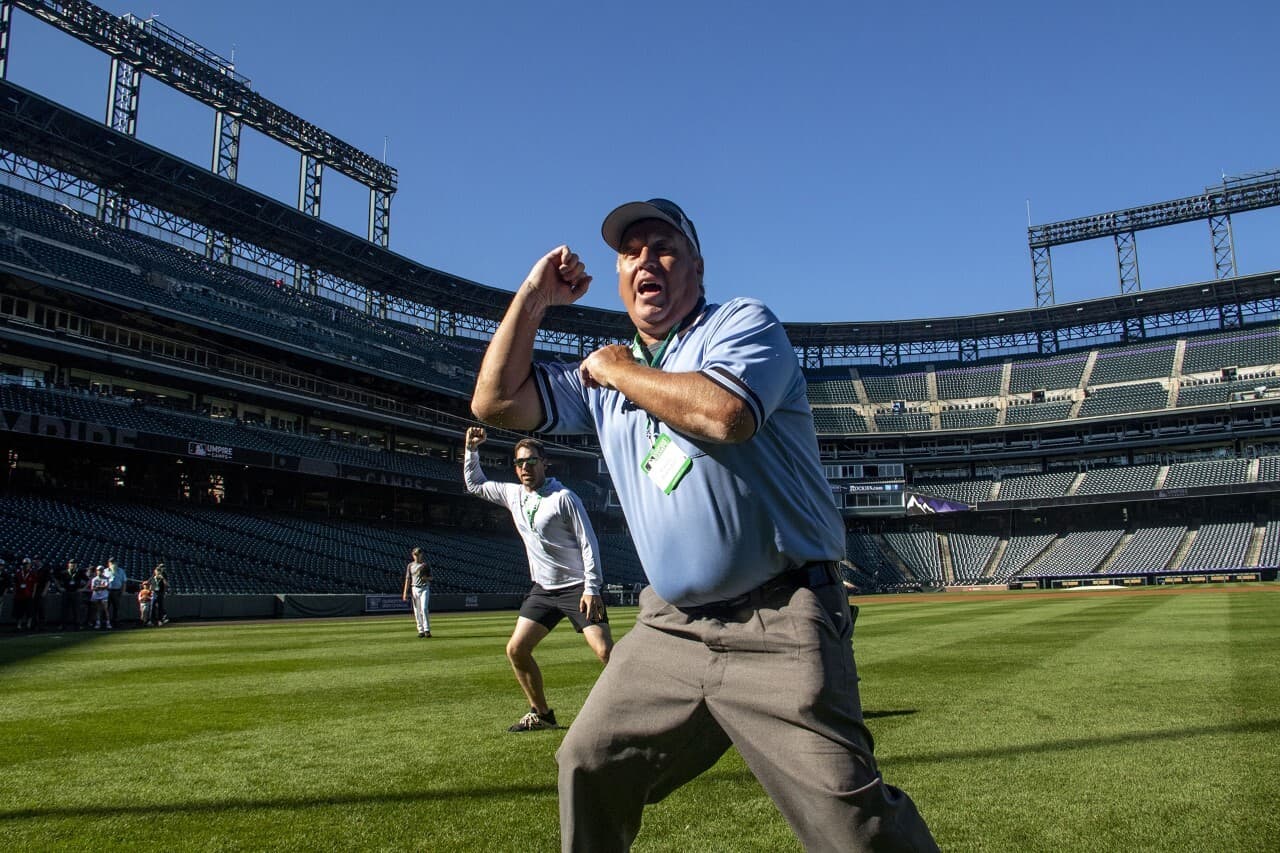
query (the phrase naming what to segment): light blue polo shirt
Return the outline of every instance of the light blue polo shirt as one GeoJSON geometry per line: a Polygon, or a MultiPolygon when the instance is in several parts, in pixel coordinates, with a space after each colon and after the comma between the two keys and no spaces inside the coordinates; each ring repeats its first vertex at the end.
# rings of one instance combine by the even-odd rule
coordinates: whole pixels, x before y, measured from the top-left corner
{"type": "Polygon", "coordinates": [[[737,298],[720,305],[708,305],[703,317],[670,344],[660,366],[665,372],[699,372],[748,404],[758,429],[749,440],[736,444],[716,444],[679,435],[664,423],[658,427],[692,458],[692,468],[668,495],[640,467],[651,446],[651,419],[614,390],[584,388],[576,364],[538,363],[533,370],[545,418],[538,431],[560,434],[598,433],[602,451],[647,576],[661,598],[679,606],[693,606],[731,598],[751,590],[785,570],[814,560],[838,560],[844,556],[844,528],[819,461],[815,428],[800,367],[782,324],[765,305],[755,299],[737,298]]]}

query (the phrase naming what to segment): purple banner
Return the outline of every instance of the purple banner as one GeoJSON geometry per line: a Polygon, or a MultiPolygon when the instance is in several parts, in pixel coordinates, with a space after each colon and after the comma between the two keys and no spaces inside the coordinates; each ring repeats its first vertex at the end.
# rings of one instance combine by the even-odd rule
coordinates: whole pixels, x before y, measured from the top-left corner
{"type": "Polygon", "coordinates": [[[964,511],[971,509],[969,505],[962,502],[912,492],[908,492],[905,506],[907,515],[917,515],[964,511]]]}

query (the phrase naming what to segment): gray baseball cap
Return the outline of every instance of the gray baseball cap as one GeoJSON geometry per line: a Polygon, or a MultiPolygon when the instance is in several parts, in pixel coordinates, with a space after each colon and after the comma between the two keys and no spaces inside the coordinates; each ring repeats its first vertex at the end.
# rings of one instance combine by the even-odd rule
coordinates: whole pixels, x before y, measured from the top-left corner
{"type": "Polygon", "coordinates": [[[678,205],[667,199],[655,198],[647,201],[638,201],[626,203],[614,209],[605,219],[602,225],[602,235],[607,245],[617,251],[621,251],[622,238],[627,228],[636,222],[646,219],[658,219],[666,222],[681,231],[700,255],[701,249],[696,230],[692,222],[678,205]]]}

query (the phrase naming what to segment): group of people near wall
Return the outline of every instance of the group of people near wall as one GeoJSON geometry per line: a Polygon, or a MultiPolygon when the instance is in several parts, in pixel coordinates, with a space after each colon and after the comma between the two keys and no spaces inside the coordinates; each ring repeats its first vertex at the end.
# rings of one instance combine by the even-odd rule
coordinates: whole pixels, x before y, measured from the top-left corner
{"type": "MultiPolygon", "coordinates": [[[[120,625],[120,606],[130,584],[126,571],[114,557],[97,566],[70,559],[61,568],[39,556],[28,556],[12,564],[0,557],[0,594],[12,593],[12,614],[18,631],[62,630],[111,630],[120,625]]],[[[158,626],[169,622],[165,602],[170,587],[164,564],[160,563],[153,570],[151,577],[138,584],[139,622],[143,625],[158,626]]]]}

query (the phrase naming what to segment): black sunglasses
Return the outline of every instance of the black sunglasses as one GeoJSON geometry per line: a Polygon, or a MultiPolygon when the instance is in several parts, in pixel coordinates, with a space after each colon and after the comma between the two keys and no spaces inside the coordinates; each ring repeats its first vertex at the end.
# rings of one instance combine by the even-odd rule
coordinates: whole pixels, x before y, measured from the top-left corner
{"type": "Polygon", "coordinates": [[[542,460],[538,457],[534,456],[514,459],[514,466],[518,468],[536,464],[542,460]]]}

